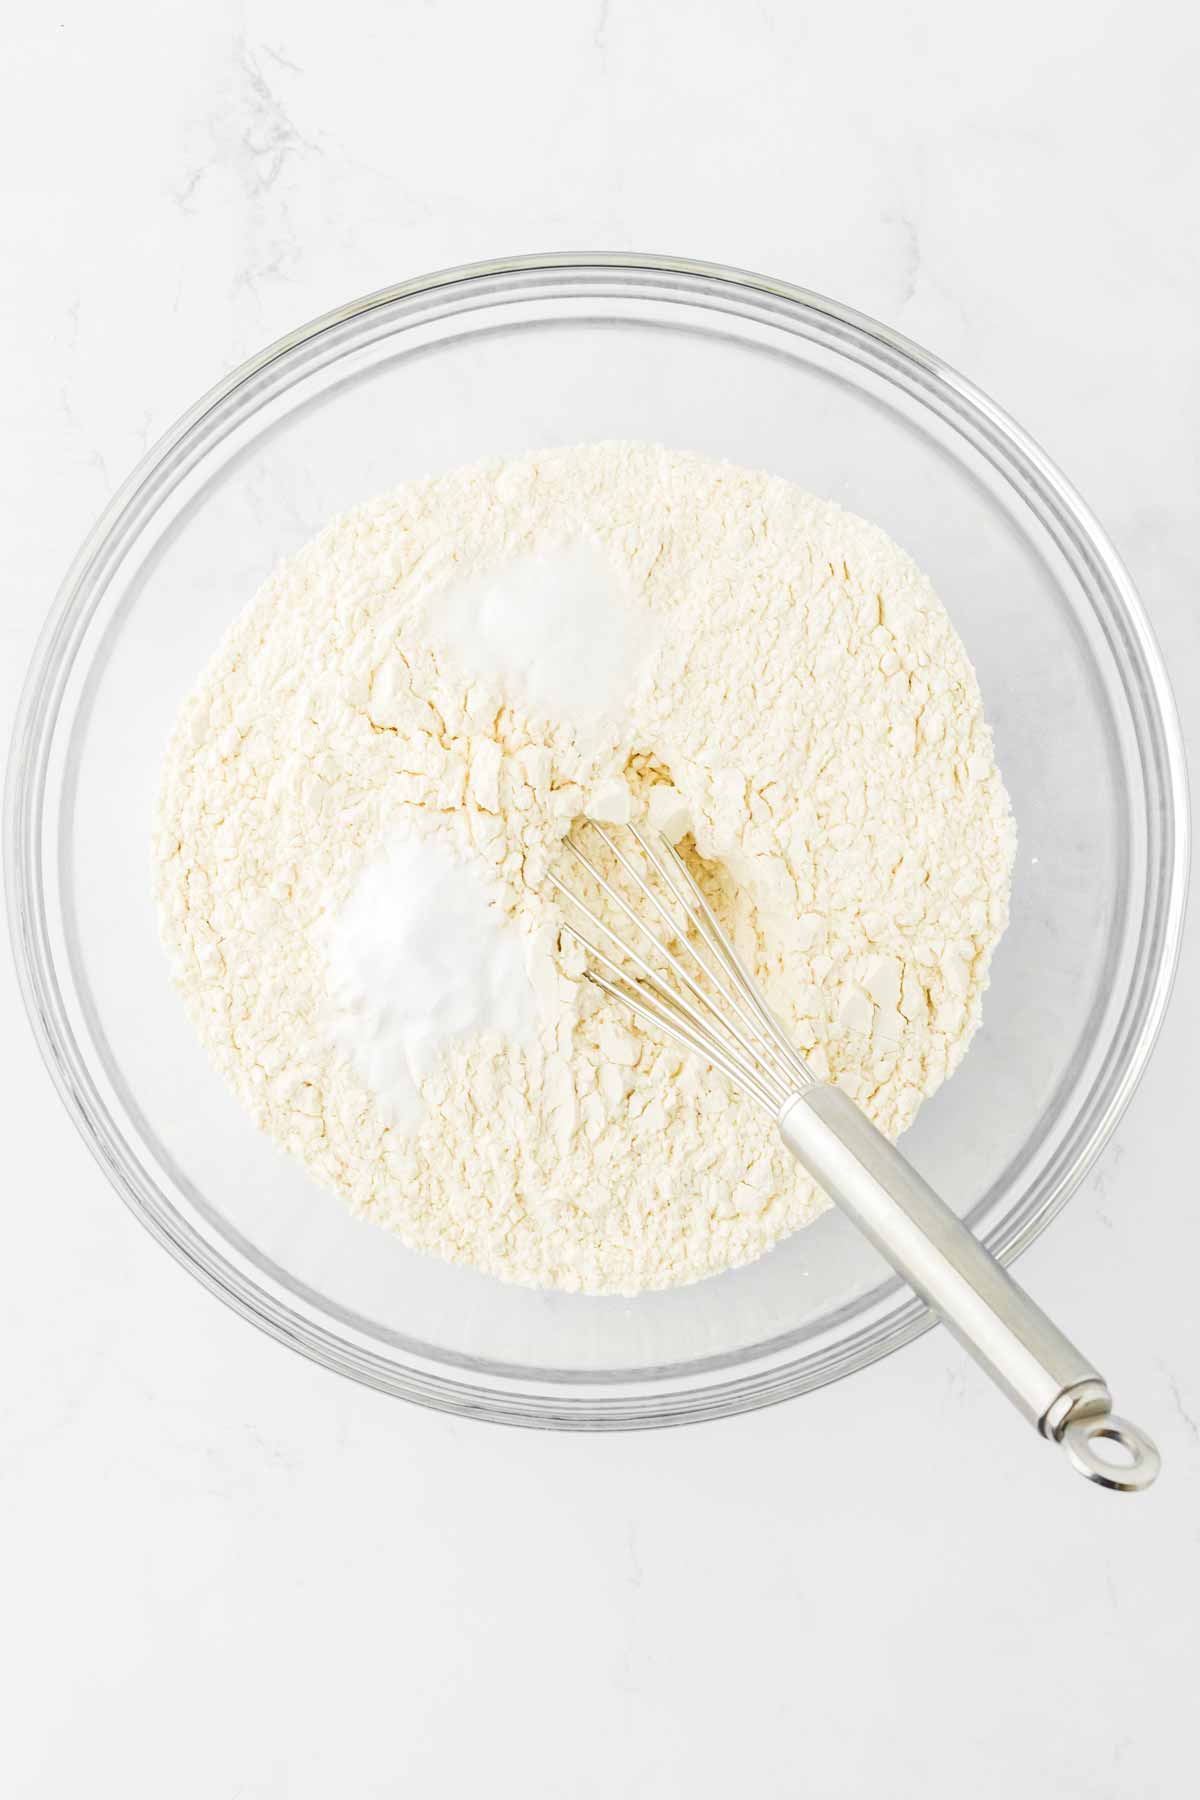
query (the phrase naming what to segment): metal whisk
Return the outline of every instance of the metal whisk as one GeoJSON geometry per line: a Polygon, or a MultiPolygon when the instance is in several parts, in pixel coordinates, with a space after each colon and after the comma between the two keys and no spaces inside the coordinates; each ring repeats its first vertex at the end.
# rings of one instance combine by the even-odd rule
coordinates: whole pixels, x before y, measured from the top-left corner
{"type": "Polygon", "coordinates": [[[1155,1481],[1160,1455],[1145,1433],[1111,1413],[1111,1396],[1102,1378],[842,1089],[817,1080],[769,1008],[686,864],[666,838],[629,826],[613,829],[589,822],[586,828],[610,859],[607,875],[575,836],[565,846],[608,903],[615,926],[552,872],[549,879],[571,908],[591,922],[590,936],[567,916],[564,923],[592,959],[587,977],[610,997],[721,1072],[739,1090],[775,1119],[787,1149],[879,1250],[1044,1436],[1061,1443],[1074,1467],[1093,1482],[1118,1491],[1140,1491],[1155,1481]],[[1120,1446],[1126,1460],[1120,1465],[1098,1453],[1104,1440],[1120,1446]],[[621,891],[618,870],[626,877],[636,901],[621,891]]]}

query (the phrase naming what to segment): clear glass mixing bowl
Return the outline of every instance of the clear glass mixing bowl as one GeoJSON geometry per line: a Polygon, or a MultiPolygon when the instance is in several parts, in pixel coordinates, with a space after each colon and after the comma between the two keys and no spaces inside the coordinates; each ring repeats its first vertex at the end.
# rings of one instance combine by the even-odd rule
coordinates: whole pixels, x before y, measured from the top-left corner
{"type": "Polygon", "coordinates": [[[492,1420],[577,1428],[655,1425],[725,1414],[796,1394],[858,1368],[920,1333],[930,1318],[841,1217],[829,1214],[752,1267],[673,1292],[627,1300],[529,1292],[420,1256],[346,1212],[258,1133],[210,1068],[170,986],[150,904],[149,834],[159,760],[177,704],[267,570],[341,509],[400,481],[477,458],[599,438],[645,438],[772,470],[881,524],[934,579],[977,667],[1021,835],[1010,928],[996,959],[983,1028],[960,1072],[924,1110],[905,1148],[1002,1258],[1017,1255],[1057,1212],[1105,1142],[1142,1071],[1166,1002],[1179,942],[1186,866],[1183,758],[1168,683],[1140,604],[1108,540],[1056,468],[990,401],[924,351],[844,307],[777,282],[705,265],[618,255],[528,257],[414,280],[344,307],[267,349],[199,402],[145,459],[105,514],[68,575],[30,672],[8,777],[6,863],[15,954],[33,1029],[67,1107],[117,1191],[180,1261],[250,1320],[327,1366],[407,1398],[492,1420]]]}

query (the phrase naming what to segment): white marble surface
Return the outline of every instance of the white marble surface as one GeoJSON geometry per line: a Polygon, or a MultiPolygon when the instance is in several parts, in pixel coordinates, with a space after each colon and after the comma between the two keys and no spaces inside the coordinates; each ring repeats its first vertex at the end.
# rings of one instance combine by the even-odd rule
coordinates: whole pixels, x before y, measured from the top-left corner
{"type": "MultiPolygon", "coordinates": [[[[7,1153],[3,1359],[0,1789],[14,1795],[212,1800],[637,1794],[667,1796],[1174,1797],[1195,1791],[1193,1702],[1200,1649],[1200,1227],[1192,1146],[1200,969],[1194,931],[1152,1070],[1097,1171],[1021,1272],[1119,1378],[1120,1402],[1159,1436],[1167,1470],[1154,1495],[1126,1502],[1084,1485],[1025,1433],[941,1332],[850,1382],[779,1410],[684,1432],[599,1440],[511,1433],[424,1414],[337,1380],[254,1333],[178,1270],[122,1208],[72,1133],[31,1050],[6,963],[0,1017],[7,1153]]],[[[506,251],[573,246],[672,250],[774,271],[846,299],[937,348],[1005,402],[1077,480],[1127,555],[1169,657],[1186,721],[1200,708],[1197,477],[1196,25],[1192,11],[1166,4],[803,7],[778,3],[439,4],[232,0],[193,5],[67,1],[6,16],[0,357],[6,602],[0,615],[2,701],[10,711],[40,619],[74,545],[129,464],[187,402],[255,346],[343,298],[413,272],[506,251]]]]}

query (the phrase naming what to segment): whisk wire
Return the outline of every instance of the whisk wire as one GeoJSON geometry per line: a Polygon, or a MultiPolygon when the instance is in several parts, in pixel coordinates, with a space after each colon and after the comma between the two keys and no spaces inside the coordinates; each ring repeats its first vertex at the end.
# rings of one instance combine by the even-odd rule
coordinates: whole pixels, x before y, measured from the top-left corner
{"type": "MultiPolygon", "coordinates": [[[[747,1089],[753,1085],[756,1097],[769,1095],[773,1113],[781,1104],[787,1093],[781,1085],[777,1094],[751,1062],[748,1066],[724,1038],[715,1035],[732,1031],[705,995],[699,995],[715,1021],[715,1027],[698,1012],[685,997],[672,990],[649,961],[580,900],[567,886],[551,873],[550,882],[585,915],[641,972],[641,981],[631,982],[626,970],[568,920],[565,926],[591,956],[604,965],[617,979],[617,986],[598,977],[591,969],[587,977],[636,1012],[641,1011],[682,1041],[686,1034],[687,1047],[714,1062],[713,1049],[720,1050],[722,1071],[747,1089]],[[657,1007],[651,1015],[638,1001],[646,1002],[652,995],[657,1007]]],[[[590,870],[591,862],[580,852],[576,852],[590,870]]],[[[744,1042],[732,1034],[745,1052],[744,1042]]],[[[659,941],[649,934],[656,947],[659,941]]],[[[676,960],[664,951],[669,961],[676,960]]]]}
{"type": "MultiPolygon", "coordinates": [[[[715,971],[701,955],[680,925],[679,921],[655,893],[645,878],[602,826],[590,821],[590,826],[666,924],[675,940],[717,992],[742,1026],[741,1033],[715,1010],[710,996],[673,958],[623,901],[623,910],[638,923],[644,934],[660,949],[692,992],[729,1029],[747,1056],[765,1056],[786,1085],[791,1080],[790,1068],[764,1034],[755,1013],[747,1008],[736,988],[730,988],[723,964],[715,971]],[[754,1043],[747,1042],[742,1032],[749,1033],[754,1043]]],[[[635,828],[630,828],[647,858],[712,955],[713,951],[702,922],[671,880],[668,869],[659,861],[652,847],[635,828]]],[[[685,865],[679,864],[687,878],[692,881],[685,865]]],[[[568,840],[577,855],[579,848],[568,840]]],[[[749,980],[743,971],[741,981],[749,980]]]]}
{"type": "MultiPolygon", "coordinates": [[[[697,919],[681,895],[680,902],[688,912],[688,916],[734,976],[787,1068],[793,1088],[803,1089],[814,1084],[814,1077],[762,996],[756,982],[733,943],[726,935],[694,877],[674,846],[664,838],[663,846],[672,866],[676,869],[694,898],[701,917],[697,919]]],[[[666,878],[668,873],[638,827],[630,827],[649,858],[666,878]]]]}
{"type": "MultiPolygon", "coordinates": [[[[716,1022],[716,1028],[732,1037],[744,1055],[754,1059],[754,1049],[737,1029],[716,1007],[711,998],[695,980],[673,952],[663,943],[604,877],[574,840],[568,839],[567,843],[572,852],[631,923],[639,934],[668,965],[679,981],[690,991],[716,1022]]],[[[583,906],[578,896],[573,896],[574,901],[626,955],[630,956],[647,975],[661,984],[661,977],[617,934],[609,929],[603,920],[583,906]]],[[[671,1004],[679,1006],[702,1031],[712,1029],[694,1010],[685,997],[663,987],[662,996],[671,1004]]],[[[672,922],[672,930],[679,937],[678,923],[672,922]]]]}
{"type": "Polygon", "coordinates": [[[758,995],[743,962],[725,938],[723,930],[686,865],[664,838],[670,866],[641,832],[631,826],[632,835],[683,918],[655,892],[641,870],[599,824],[587,824],[670,933],[670,941],[690,958],[702,981],[636,911],[573,837],[565,839],[566,847],[633,931],[631,942],[551,871],[548,879],[616,951],[615,958],[569,920],[563,922],[593,961],[609,972],[606,976],[589,967],[588,979],[644,1020],[653,1023],[675,1042],[718,1068],[737,1088],[777,1117],[788,1098],[813,1080],[758,995]],[[689,925],[705,955],[688,936],[689,925]]]}
{"type": "MultiPolygon", "coordinates": [[[[656,1025],[677,1045],[709,1062],[773,1118],[777,1117],[787,1095],[768,1086],[739,1061],[735,1062],[726,1056],[720,1046],[714,1043],[710,1034],[701,1034],[688,1028],[675,1013],[656,1003],[655,997],[638,984],[614,983],[590,969],[587,976],[595,985],[628,1008],[634,1015],[656,1025]]],[[[609,967],[613,966],[607,957],[602,959],[609,967]]],[[[574,933],[583,942],[582,934],[574,933]]]]}

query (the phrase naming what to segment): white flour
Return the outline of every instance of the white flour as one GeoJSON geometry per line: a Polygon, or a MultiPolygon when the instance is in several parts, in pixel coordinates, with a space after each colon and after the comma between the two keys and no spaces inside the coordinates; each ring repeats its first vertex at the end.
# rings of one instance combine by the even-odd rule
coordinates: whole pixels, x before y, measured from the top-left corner
{"type": "Polygon", "coordinates": [[[1014,833],[972,669],[940,603],[914,564],[876,528],[775,478],[643,445],[606,443],[469,468],[408,486],[343,516],[278,570],[235,625],[181,716],[164,767],[156,856],[162,930],[186,1004],[209,1050],[258,1122],[355,1208],[419,1247],[520,1282],[599,1292],[671,1286],[753,1259],[824,1206],[770,1126],[708,1069],[631,1025],[588,983],[543,875],[573,817],[621,818],[643,808],[704,865],[710,893],[815,1071],[842,1084],[887,1132],[899,1132],[959,1060],[977,1024],[990,955],[1005,925],[1014,833]],[[474,880],[475,963],[456,968],[448,912],[439,958],[390,1009],[375,990],[399,983],[438,904],[437,880],[421,888],[388,951],[385,904],[402,839],[431,839],[474,880]],[[516,986],[502,977],[499,1011],[468,996],[499,943],[519,944],[537,1019],[523,1038],[516,986]],[[541,652],[564,554],[595,603],[567,599],[561,656],[541,652]],[[607,592],[617,614],[591,690],[571,685],[607,592]],[[522,637],[522,603],[540,622],[522,637]]]}

